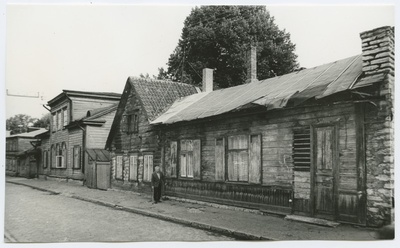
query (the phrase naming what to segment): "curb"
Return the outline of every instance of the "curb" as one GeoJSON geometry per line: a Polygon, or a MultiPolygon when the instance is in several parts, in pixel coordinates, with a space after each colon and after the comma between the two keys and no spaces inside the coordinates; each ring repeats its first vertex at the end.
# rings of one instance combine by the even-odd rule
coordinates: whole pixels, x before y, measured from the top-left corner
{"type": "Polygon", "coordinates": [[[51,190],[45,189],[27,184],[18,182],[6,181],[6,183],[10,183],[18,185],[26,186],[34,189],[59,195],[59,194],[67,197],[79,200],[84,201],[118,210],[134,213],[175,223],[207,231],[210,231],[224,235],[236,238],[240,240],[245,240],[274,241],[275,239],[270,238],[262,236],[258,236],[251,234],[218,226],[215,226],[199,222],[195,222],[180,218],[148,211],[117,205],[113,203],[83,197],[74,195],[64,195],[60,192],[58,192],[51,190]]]}

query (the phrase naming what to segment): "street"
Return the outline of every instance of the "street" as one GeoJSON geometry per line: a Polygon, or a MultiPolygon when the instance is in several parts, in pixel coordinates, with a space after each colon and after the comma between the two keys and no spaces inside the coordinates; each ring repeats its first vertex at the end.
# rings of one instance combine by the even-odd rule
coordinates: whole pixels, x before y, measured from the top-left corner
{"type": "Polygon", "coordinates": [[[222,241],[234,240],[233,238],[169,222],[109,208],[67,197],[37,190],[28,187],[7,183],[5,189],[5,230],[6,242],[78,242],[143,241],[222,241]]]}

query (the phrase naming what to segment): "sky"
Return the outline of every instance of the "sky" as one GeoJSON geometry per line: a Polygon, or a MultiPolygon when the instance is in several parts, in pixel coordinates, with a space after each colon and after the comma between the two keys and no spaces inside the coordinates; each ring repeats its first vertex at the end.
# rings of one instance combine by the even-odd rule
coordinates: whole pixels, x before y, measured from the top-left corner
{"type": "MultiPolygon", "coordinates": [[[[184,21],[195,5],[166,6],[154,5],[149,6],[137,5],[84,4],[66,5],[36,5],[19,3],[6,5],[6,23],[5,88],[9,95],[37,96],[35,98],[6,96],[6,118],[19,114],[27,114],[38,119],[48,111],[42,105],[59,94],[63,89],[121,93],[128,77],[142,74],[157,75],[159,67],[167,68],[166,64],[180,37],[184,21]]],[[[291,41],[295,44],[300,66],[308,68],[331,62],[361,53],[360,32],[387,25],[394,26],[394,5],[354,5],[350,6],[328,5],[314,5],[284,6],[275,4],[266,6],[279,28],[284,29],[291,34],[291,41]]]]}

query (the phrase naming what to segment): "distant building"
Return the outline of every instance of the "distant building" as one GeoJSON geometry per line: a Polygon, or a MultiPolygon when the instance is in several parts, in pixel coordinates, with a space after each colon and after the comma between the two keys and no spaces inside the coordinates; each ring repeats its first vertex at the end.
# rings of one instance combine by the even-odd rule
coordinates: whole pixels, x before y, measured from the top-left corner
{"type": "Polygon", "coordinates": [[[6,135],[6,175],[15,176],[19,176],[23,177],[32,178],[37,177],[38,171],[37,163],[40,153],[38,154],[34,147],[41,141],[35,136],[42,134],[48,131],[43,128],[29,132],[11,135],[6,135]]]}
{"type": "Polygon", "coordinates": [[[47,177],[60,178],[70,180],[79,180],[83,181],[85,178],[87,159],[85,151],[90,148],[104,148],[106,139],[108,135],[116,110],[121,95],[116,93],[90,92],[63,90],[63,92],[48,102],[52,116],[51,123],[51,129],[45,134],[40,135],[42,156],[40,164],[39,175],[47,177]]]}

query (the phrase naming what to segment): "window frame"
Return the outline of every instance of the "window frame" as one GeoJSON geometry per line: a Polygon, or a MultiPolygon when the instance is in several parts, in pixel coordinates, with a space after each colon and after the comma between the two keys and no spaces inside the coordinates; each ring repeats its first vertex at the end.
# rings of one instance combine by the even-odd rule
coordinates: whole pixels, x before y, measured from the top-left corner
{"type": "Polygon", "coordinates": [[[56,132],[57,130],[57,114],[58,113],[54,112],[52,114],[52,132],[56,132]]]}
{"type": "Polygon", "coordinates": [[[179,143],[179,162],[180,166],[179,171],[179,177],[182,178],[189,179],[193,179],[194,177],[194,168],[193,149],[193,140],[195,139],[181,139],[179,143]],[[187,142],[191,142],[191,150],[187,150],[188,145],[187,142]],[[191,175],[189,175],[190,170],[188,165],[189,165],[191,164],[191,175]],[[183,147],[182,143],[187,143],[185,144],[185,148],[183,151],[183,147]],[[183,161],[182,156],[186,157],[183,161]],[[182,169],[184,165],[185,169],[182,169]],[[186,172],[183,175],[182,172],[186,172]],[[188,163],[189,162],[190,162],[192,163],[188,163]]]}
{"type": "MultiPolygon", "coordinates": [[[[225,182],[229,183],[246,184],[262,184],[262,133],[235,133],[237,134],[228,135],[224,137],[225,147],[225,182]],[[241,175],[240,174],[240,168],[237,168],[238,173],[237,178],[239,179],[235,180],[230,179],[229,174],[229,163],[230,161],[229,156],[230,152],[239,153],[245,151],[247,154],[246,159],[247,169],[246,167],[247,175],[246,174],[247,180],[240,180],[241,175]],[[259,173],[260,178],[259,182],[251,182],[250,168],[251,158],[251,140],[253,136],[259,136],[260,142],[260,165],[259,163],[260,168],[259,173]],[[235,136],[242,136],[246,137],[246,144],[247,148],[236,148],[230,149],[229,145],[230,143],[229,138],[235,136]]],[[[217,137],[220,138],[222,137],[217,137]]]]}
{"type": "Polygon", "coordinates": [[[62,110],[63,121],[62,124],[63,122],[62,126],[63,128],[68,125],[68,107],[64,107],[62,110]]]}

